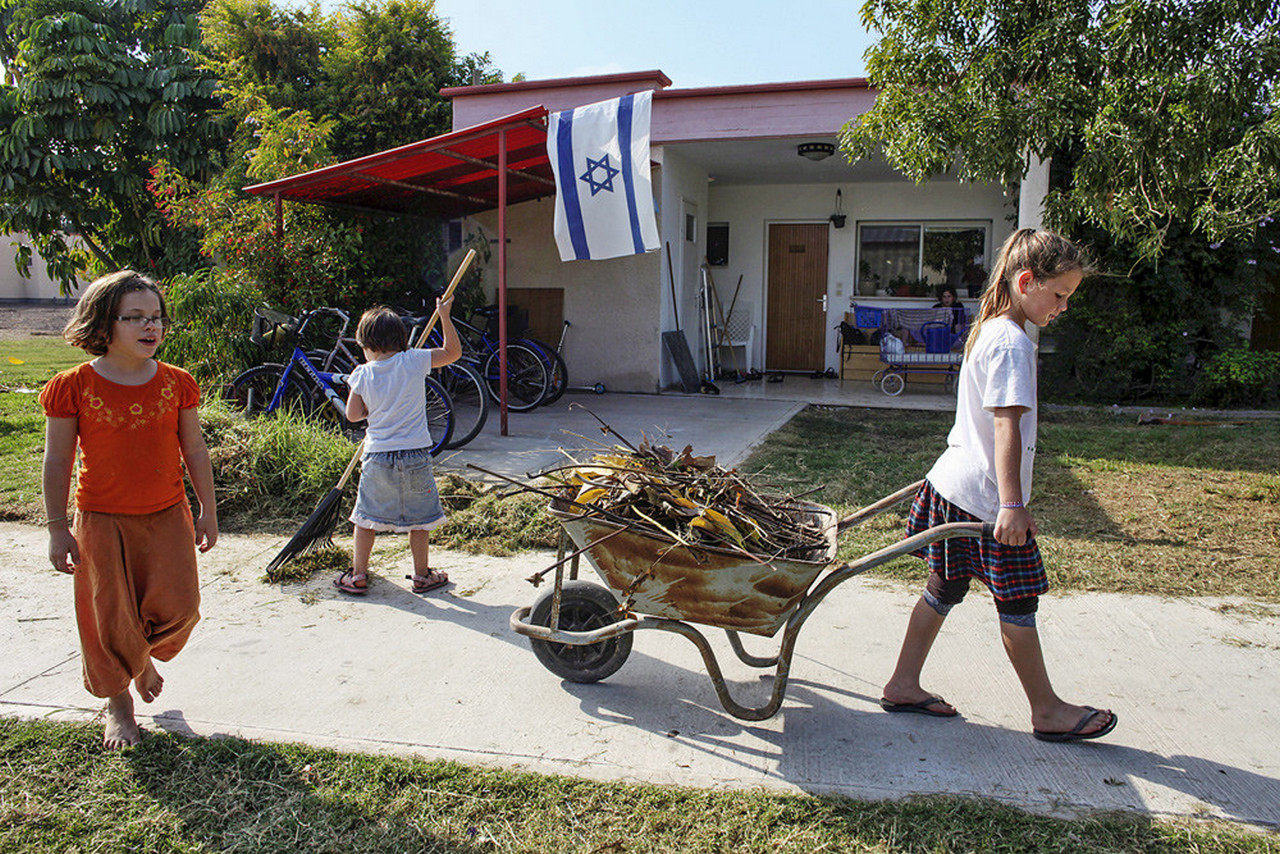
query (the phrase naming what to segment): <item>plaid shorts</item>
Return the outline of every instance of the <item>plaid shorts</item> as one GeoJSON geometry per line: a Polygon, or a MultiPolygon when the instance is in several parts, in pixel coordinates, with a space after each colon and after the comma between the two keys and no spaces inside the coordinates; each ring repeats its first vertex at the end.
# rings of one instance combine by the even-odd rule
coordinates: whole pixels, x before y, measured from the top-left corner
{"type": "MultiPolygon", "coordinates": [[[[1040,552],[1034,538],[1029,536],[1025,545],[1015,546],[1001,544],[992,537],[959,537],[934,543],[912,553],[926,560],[931,572],[940,574],[947,581],[968,577],[977,578],[985,584],[996,600],[1009,601],[1043,594],[1049,587],[1040,552]]],[[[947,522],[982,522],[978,518],[948,502],[926,481],[917,494],[908,517],[906,533],[908,537],[947,522]]]]}

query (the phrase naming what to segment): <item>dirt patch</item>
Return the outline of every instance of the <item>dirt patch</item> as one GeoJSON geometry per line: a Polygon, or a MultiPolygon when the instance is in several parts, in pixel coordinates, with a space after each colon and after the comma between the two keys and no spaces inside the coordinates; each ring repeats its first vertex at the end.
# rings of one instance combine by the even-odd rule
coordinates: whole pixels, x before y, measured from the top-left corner
{"type": "Polygon", "coordinates": [[[14,305],[0,305],[0,340],[16,340],[34,336],[60,336],[63,329],[75,310],[75,305],[51,304],[18,304],[14,305]]]}

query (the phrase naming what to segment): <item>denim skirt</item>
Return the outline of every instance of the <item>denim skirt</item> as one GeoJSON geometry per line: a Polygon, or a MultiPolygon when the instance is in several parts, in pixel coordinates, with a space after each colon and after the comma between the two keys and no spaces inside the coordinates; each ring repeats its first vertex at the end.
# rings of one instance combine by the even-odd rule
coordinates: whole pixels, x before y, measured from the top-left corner
{"type": "Polygon", "coordinates": [[[349,520],[356,526],[383,532],[404,532],[433,529],[446,521],[433,475],[432,462],[428,448],[370,453],[363,456],[356,503],[349,520]]]}

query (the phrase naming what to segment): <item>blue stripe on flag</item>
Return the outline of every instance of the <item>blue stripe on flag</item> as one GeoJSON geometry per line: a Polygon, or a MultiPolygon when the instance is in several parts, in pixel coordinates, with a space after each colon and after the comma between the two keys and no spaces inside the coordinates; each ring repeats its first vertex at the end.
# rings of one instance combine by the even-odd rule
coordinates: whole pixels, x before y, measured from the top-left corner
{"type": "Polygon", "coordinates": [[[572,131],[573,110],[568,110],[559,113],[557,133],[557,151],[560,185],[558,189],[560,194],[575,255],[576,260],[588,259],[590,255],[576,183],[572,131]]]}
{"type": "Polygon", "coordinates": [[[628,213],[635,254],[641,254],[645,252],[636,204],[632,158],[632,129],[634,94],[628,94],[621,97],[618,110],[619,141],[621,156],[621,168],[624,184],[628,213]]]}

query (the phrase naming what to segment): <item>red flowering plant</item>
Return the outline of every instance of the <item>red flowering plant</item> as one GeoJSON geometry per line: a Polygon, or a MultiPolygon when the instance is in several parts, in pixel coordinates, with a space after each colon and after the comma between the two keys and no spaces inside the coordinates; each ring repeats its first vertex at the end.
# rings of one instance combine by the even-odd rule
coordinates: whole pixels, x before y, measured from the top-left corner
{"type": "Polygon", "coordinates": [[[314,119],[304,110],[287,114],[264,106],[248,116],[258,145],[247,152],[244,176],[223,175],[207,184],[195,183],[164,161],[153,168],[148,186],[157,206],[169,222],[200,230],[202,253],[238,285],[254,285],[266,303],[291,313],[328,304],[355,314],[371,305],[396,302],[400,295],[414,290],[438,229],[392,219],[337,212],[319,206],[293,203],[283,206],[283,233],[276,235],[274,202],[241,192],[244,184],[269,181],[327,165],[333,161],[326,144],[334,122],[314,119]]]}

